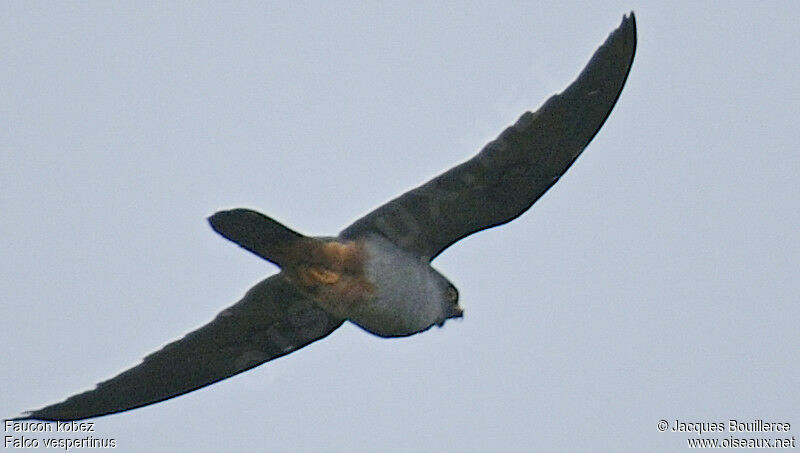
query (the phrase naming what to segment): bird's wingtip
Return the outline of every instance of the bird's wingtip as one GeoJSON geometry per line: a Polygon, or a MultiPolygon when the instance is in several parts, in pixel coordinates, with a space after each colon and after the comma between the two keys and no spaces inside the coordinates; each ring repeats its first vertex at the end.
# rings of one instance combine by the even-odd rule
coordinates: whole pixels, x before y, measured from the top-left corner
{"type": "Polygon", "coordinates": [[[34,416],[34,411],[26,411],[21,414],[15,417],[11,418],[6,418],[5,417],[4,422],[15,422],[27,420],[31,420],[35,419],[34,416]]]}
{"type": "Polygon", "coordinates": [[[635,30],[636,26],[636,18],[635,14],[633,10],[632,10],[628,13],[623,15],[622,22],[621,20],[620,28],[624,27],[626,25],[632,26],[635,30]]]}

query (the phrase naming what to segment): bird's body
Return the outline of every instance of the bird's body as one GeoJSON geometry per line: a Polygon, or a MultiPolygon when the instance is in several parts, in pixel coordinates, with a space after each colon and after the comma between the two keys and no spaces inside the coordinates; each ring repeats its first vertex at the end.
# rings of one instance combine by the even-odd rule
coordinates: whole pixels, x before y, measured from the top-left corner
{"type": "Polygon", "coordinates": [[[281,267],[281,271],[252,287],[239,302],[221,312],[209,323],[145,357],[140,364],[84,392],[16,419],[77,420],[124,411],[161,401],[198,389],[292,352],[326,336],[348,320],[383,338],[411,335],[462,315],[456,288],[429,263],[445,249],[469,234],[511,221],[524,212],[558,180],[583,151],[606,120],[619,97],[632,64],[636,46],[636,26],[632,13],[604,42],[575,81],[561,93],[548,99],[536,113],[526,112],[476,156],[378,208],[350,225],[334,238],[310,238],[248,208],[218,212],[209,219],[213,228],[226,238],[281,267]]]}
{"type": "Polygon", "coordinates": [[[281,275],[297,289],[329,314],[351,321],[371,333],[384,337],[408,336],[428,329],[434,325],[443,325],[446,319],[463,316],[455,287],[426,261],[408,252],[381,235],[372,233],[348,239],[342,235],[336,238],[325,237],[315,238],[304,236],[260,213],[247,209],[236,209],[217,213],[208,220],[218,233],[235,241],[244,248],[282,267],[281,275]]]}
{"type": "Polygon", "coordinates": [[[401,249],[381,236],[374,235],[366,239],[366,260],[367,278],[375,287],[375,297],[367,303],[356,307],[348,314],[347,318],[371,333],[385,337],[406,336],[426,330],[434,325],[442,326],[447,319],[461,317],[463,312],[458,303],[457,292],[452,284],[429,264],[401,249]]]}

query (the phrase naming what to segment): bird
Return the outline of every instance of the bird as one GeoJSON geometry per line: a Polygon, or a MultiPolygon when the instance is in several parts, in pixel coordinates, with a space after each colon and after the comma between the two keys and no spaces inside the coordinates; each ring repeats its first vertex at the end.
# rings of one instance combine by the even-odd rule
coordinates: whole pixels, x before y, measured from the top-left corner
{"type": "Polygon", "coordinates": [[[70,421],[92,418],[134,409],[191,392],[298,350],[325,337],[348,321],[379,337],[393,338],[417,334],[464,315],[456,287],[430,264],[445,249],[468,235],[512,221],[530,208],[563,175],[599,131],[619,98],[633,63],[637,42],[635,17],[632,11],[598,48],[580,74],[563,92],[552,96],[535,112],[528,111],[473,157],[375,209],[332,237],[308,237],[255,210],[240,208],[221,211],[207,218],[213,230],[246,250],[277,265],[281,270],[250,288],[240,301],[218,313],[209,323],[145,357],[141,363],[83,392],[51,405],[24,413],[12,420],[70,421]]]}

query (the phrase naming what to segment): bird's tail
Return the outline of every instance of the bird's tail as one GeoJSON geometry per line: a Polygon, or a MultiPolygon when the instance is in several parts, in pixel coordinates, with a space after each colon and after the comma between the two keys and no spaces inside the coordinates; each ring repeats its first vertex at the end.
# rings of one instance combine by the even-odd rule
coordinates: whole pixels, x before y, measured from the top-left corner
{"type": "Polygon", "coordinates": [[[208,219],[213,229],[221,235],[249,251],[279,266],[283,267],[296,259],[298,253],[302,253],[304,247],[315,240],[290,229],[276,221],[258,212],[247,209],[240,208],[231,210],[217,212],[208,219]]]}

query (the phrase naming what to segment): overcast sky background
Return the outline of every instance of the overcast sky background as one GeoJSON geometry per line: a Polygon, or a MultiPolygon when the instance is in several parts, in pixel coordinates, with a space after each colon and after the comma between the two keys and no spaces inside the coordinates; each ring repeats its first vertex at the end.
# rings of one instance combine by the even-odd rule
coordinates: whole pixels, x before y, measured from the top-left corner
{"type": "Polygon", "coordinates": [[[199,391],[153,406],[97,419],[95,437],[114,437],[120,451],[291,451],[295,450],[474,451],[683,451],[689,435],[657,432],[659,419],[709,422],[759,419],[792,423],[791,437],[800,434],[800,265],[800,125],[800,4],[792,2],[627,2],[585,2],[425,5],[366,7],[353,4],[21,2],[5,3],[0,18],[0,266],[1,303],[0,408],[4,418],[60,400],[137,363],[145,355],[206,322],[276,268],[215,235],[204,219],[217,210],[240,206],[254,207],[306,234],[333,234],[375,207],[469,157],[520,116],[572,82],[593,53],[629,10],[637,12],[638,53],[627,86],[608,121],[576,164],[530,211],[510,224],[469,237],[443,253],[433,264],[459,288],[466,318],[411,338],[384,341],[350,324],[301,351],[199,391]]]}

